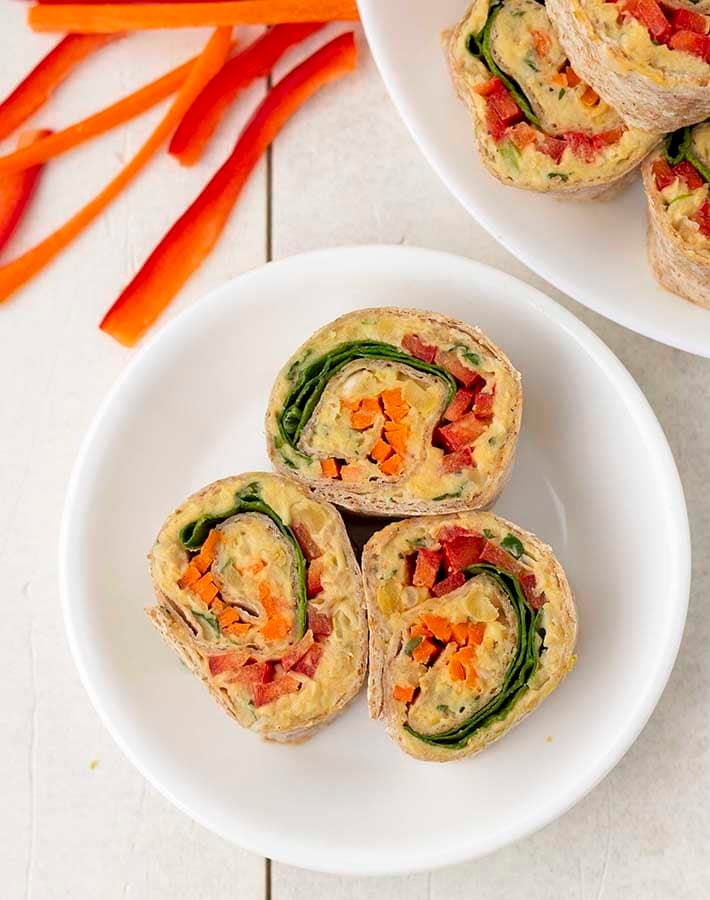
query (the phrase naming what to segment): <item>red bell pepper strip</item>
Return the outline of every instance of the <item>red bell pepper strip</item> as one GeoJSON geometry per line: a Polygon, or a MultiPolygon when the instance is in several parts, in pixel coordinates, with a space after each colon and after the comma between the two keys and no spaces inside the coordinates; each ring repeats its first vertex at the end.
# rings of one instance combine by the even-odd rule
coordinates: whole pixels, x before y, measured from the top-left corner
{"type": "Polygon", "coordinates": [[[184,113],[205,84],[225,62],[231,48],[231,28],[217,28],[194,64],[170,107],[141,148],[104,188],[69,219],[47,237],[24,253],[4,265],[0,265],[0,302],[6,300],[20,287],[36,275],[59,253],[93,222],[139,173],[162,146],[174,129],[184,113]]]}
{"type": "Polygon", "coordinates": [[[116,34],[104,35],[68,34],[47,54],[0,105],[0,140],[9,135],[46,102],[52,93],[86,57],[122,35],[116,34]]]}
{"type": "Polygon", "coordinates": [[[231,154],[193,203],[171,228],[130,283],[111,307],[100,324],[101,329],[126,346],[133,346],[167,306],[188,278],[200,265],[214,247],[243,188],[258,161],[292,114],[320,88],[354,69],[358,57],[353,33],[349,32],[334,39],[294,69],[270,90],[241,134],[231,154]]]}
{"type": "Polygon", "coordinates": [[[238,94],[256,79],[268,75],[275,64],[288,49],[323,27],[323,23],[299,23],[274,26],[226,64],[206,86],[183,118],[169,145],[169,152],[185,166],[192,165],[199,160],[207,143],[218,126],[223,114],[238,94]]]}
{"type": "MultiPolygon", "coordinates": [[[[7,242],[15,230],[35,190],[43,165],[37,165],[20,172],[0,179],[0,251],[7,242]]],[[[34,130],[21,133],[18,142],[18,148],[23,148],[50,134],[49,130],[34,130]]]]}

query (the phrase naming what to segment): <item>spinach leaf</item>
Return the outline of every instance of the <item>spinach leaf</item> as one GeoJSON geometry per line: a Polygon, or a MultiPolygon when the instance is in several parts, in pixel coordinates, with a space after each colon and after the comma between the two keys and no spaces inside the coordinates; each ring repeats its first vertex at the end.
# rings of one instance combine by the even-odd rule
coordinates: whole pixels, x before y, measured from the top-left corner
{"type": "Polygon", "coordinates": [[[486,528],[483,529],[483,534],[485,538],[489,540],[493,539],[494,535],[494,534],[490,529],[486,528]]]}
{"type": "Polygon", "coordinates": [[[506,550],[517,559],[521,558],[524,552],[524,547],[521,541],[515,536],[509,533],[501,542],[500,546],[506,550]]]}
{"type": "Polygon", "coordinates": [[[479,564],[464,569],[464,574],[470,577],[485,574],[494,579],[508,595],[518,619],[518,645],[517,652],[505,676],[499,693],[464,722],[447,731],[438,734],[428,735],[416,731],[407,724],[403,726],[408,734],[430,745],[454,749],[464,748],[473,734],[479,729],[505,717],[518,699],[525,691],[538,666],[540,649],[537,634],[542,611],[535,613],[526,601],[518,579],[494,566],[487,564],[479,564]]]}
{"type": "Polygon", "coordinates": [[[462,484],[458,490],[454,492],[446,493],[433,497],[432,500],[433,502],[440,501],[447,499],[457,498],[461,497],[464,489],[465,485],[462,484]]]}
{"type": "Polygon", "coordinates": [[[262,499],[259,482],[253,482],[236,493],[234,506],[222,513],[214,515],[204,515],[184,526],[179,533],[179,540],[185,549],[191,551],[199,551],[211,530],[226,520],[236,515],[250,512],[260,514],[269,518],[291,545],[296,565],[297,581],[296,616],[297,640],[304,636],[307,626],[307,612],[306,563],[304,555],[294,533],[289,526],[285,524],[276,511],[262,499]]]}
{"type": "Polygon", "coordinates": [[[671,133],[667,138],[664,150],[664,154],[669,164],[673,166],[684,161],[691,163],[698,171],[706,182],[710,182],[710,168],[701,161],[692,150],[692,129],[690,125],[671,133]]]}
{"type": "Polygon", "coordinates": [[[469,35],[466,46],[468,50],[472,55],[481,60],[492,74],[498,77],[511,94],[522,111],[526,119],[533,124],[540,126],[540,122],[533,110],[521,86],[513,79],[504,73],[498,66],[492,54],[490,39],[492,26],[496,15],[501,11],[502,2],[495,2],[491,4],[488,18],[482,32],[477,35],[469,35]]]}
{"type": "Polygon", "coordinates": [[[418,359],[390,344],[376,341],[364,340],[341,343],[302,369],[297,381],[289,392],[277,417],[280,436],[295,452],[304,458],[310,458],[297,448],[298,441],[329,381],[335,374],[356,359],[375,359],[403,363],[418,371],[439,377],[448,387],[447,403],[452,400],[457,388],[455,378],[443,367],[418,359]]]}

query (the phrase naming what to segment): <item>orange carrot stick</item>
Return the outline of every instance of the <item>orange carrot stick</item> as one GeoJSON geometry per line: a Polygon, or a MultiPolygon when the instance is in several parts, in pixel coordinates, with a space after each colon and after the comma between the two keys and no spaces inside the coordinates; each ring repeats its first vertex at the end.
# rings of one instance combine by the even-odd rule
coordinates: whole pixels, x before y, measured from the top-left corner
{"type": "Polygon", "coordinates": [[[46,102],[52,93],[86,57],[118,37],[118,35],[109,36],[80,34],[68,34],[46,55],[0,105],[0,139],[5,138],[46,102]]]}
{"type": "Polygon", "coordinates": [[[66,128],[12,153],[0,157],[0,175],[18,171],[48,160],[143,113],[176,91],[184,81],[197,58],[193,58],[106,108],[66,128]]]}
{"type": "Polygon", "coordinates": [[[235,0],[220,0],[218,2],[172,3],[89,4],[41,4],[30,7],[27,20],[34,31],[79,31],[85,33],[111,33],[121,31],[168,28],[257,24],[269,25],[286,23],[343,20],[355,20],[359,18],[355,0],[235,0]]]}
{"type": "Polygon", "coordinates": [[[165,141],[203,87],[223,64],[229,52],[231,40],[231,27],[216,29],[188,75],[179,92],[166,114],[140,150],[103,190],[63,225],[37,245],[6,265],[0,267],[0,301],[6,300],[15,290],[33,277],[92,222],[122,191],[144,167],[165,141]]]}
{"type": "MultiPolygon", "coordinates": [[[[0,180],[0,250],[14,232],[24,213],[33,195],[42,167],[37,165],[20,173],[0,180]]],[[[51,133],[46,130],[32,130],[20,134],[17,146],[21,148],[39,140],[51,133]]]]}
{"type": "MultiPolygon", "coordinates": [[[[258,161],[291,115],[320,88],[354,69],[358,55],[351,31],[335,38],[290,72],[268,93],[241,134],[232,153],[192,204],[166,234],[130,283],[115,302],[100,324],[100,328],[127,346],[132,346],[155,320],[190,276],[201,264],[215,245],[248,178],[258,161]]],[[[345,479],[347,467],[343,467],[342,474],[345,479]]]]}

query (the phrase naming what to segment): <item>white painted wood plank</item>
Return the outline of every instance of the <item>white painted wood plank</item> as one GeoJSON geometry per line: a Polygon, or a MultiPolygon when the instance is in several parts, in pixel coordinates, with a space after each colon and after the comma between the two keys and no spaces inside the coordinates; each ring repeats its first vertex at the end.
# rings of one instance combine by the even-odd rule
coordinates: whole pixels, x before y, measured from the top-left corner
{"type": "MultiPolygon", "coordinates": [[[[0,636],[3,676],[0,680],[0,702],[3,712],[0,746],[4,815],[0,817],[0,867],[3,873],[2,897],[34,900],[94,900],[238,897],[259,900],[264,896],[264,861],[224,843],[195,825],[148,786],[119,751],[98,720],[76,675],[65,641],[57,588],[56,541],[65,485],[81,439],[99,402],[133,354],[98,332],[98,320],[169,225],[188,204],[232,146],[236,130],[265,89],[257,84],[232,112],[205,160],[193,169],[183,169],[163,153],[101,219],[37,279],[0,309],[0,382],[3,386],[0,433],[0,522],[5,537],[0,548],[6,626],[0,636]]],[[[100,52],[60,90],[34,121],[59,128],[108,103],[192,55],[206,40],[206,32],[132,36],[100,52]]],[[[44,235],[89,198],[134,153],[162,111],[156,110],[48,166],[32,214],[3,258],[9,258],[44,235]]],[[[211,260],[186,286],[166,319],[230,277],[265,261],[266,189],[264,165],[256,172],[211,260]]],[[[56,40],[30,33],[23,24],[24,3],[4,3],[0,9],[0,95],[7,91],[56,40]]]]}
{"type": "MultiPolygon", "coordinates": [[[[706,840],[710,821],[710,709],[705,701],[710,687],[710,655],[705,651],[710,634],[710,565],[706,559],[710,532],[710,499],[707,488],[710,430],[708,407],[709,361],[689,356],[633,334],[572,302],[526,269],[471,220],[431,172],[398,119],[363,45],[359,72],[324,92],[279,139],[273,158],[273,245],[276,258],[321,247],[350,243],[399,242],[448,250],[492,264],[542,288],[593,328],[623,360],[646,393],[669,437],[686,491],[694,540],[695,572],[688,627],[675,671],[657,710],[644,732],[616,770],[571,812],[536,835],[483,860],[407,879],[334,878],[273,864],[273,900],[391,898],[426,896],[432,900],[543,900],[560,897],[613,900],[638,896],[658,900],[703,897],[710,871],[706,840]]],[[[602,699],[590,697],[590,715],[603,715],[602,699]]]]}

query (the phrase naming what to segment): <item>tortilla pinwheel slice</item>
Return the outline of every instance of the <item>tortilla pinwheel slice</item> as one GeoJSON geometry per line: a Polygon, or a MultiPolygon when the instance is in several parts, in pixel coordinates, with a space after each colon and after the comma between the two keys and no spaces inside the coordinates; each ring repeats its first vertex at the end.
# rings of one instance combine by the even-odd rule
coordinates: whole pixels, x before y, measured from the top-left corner
{"type": "Polygon", "coordinates": [[[276,378],[265,421],[269,454],[277,470],[307,485],[316,495],[357,513],[379,515],[410,515],[484,507],[491,503],[501,489],[511,469],[522,412],[521,378],[502,351],[477,328],[435,313],[395,308],[375,308],[352,312],[318,330],[288,361],[276,378]]]}
{"type": "Polygon", "coordinates": [[[405,752],[420,759],[443,762],[473,755],[500,738],[554,690],[573,665],[576,634],[576,612],[566,575],[549,547],[523,529],[487,512],[471,512],[453,516],[438,516],[397,522],[376,533],[365,546],[362,562],[370,628],[370,666],[368,697],[371,718],[383,718],[388,732],[405,752]]]}
{"type": "Polygon", "coordinates": [[[652,0],[547,0],[547,10],[573,67],[604,99],[614,107],[629,125],[650,131],[669,132],[710,117],[710,66],[709,5],[652,0]]]}
{"type": "Polygon", "coordinates": [[[269,740],[299,741],[337,714],[358,692],[364,679],[367,660],[367,629],[361,575],[339,513],[331,505],[317,501],[292,482],[272,474],[252,473],[216,481],[189,498],[164,524],[148,559],[158,604],[147,610],[150,619],[195,675],[204,682],[215,700],[242,726],[269,740]]]}
{"type": "Polygon", "coordinates": [[[658,141],[661,135],[627,127],[614,109],[605,102],[573,69],[554,31],[544,5],[533,0],[475,0],[448,38],[449,64],[456,91],[469,110],[481,159],[490,172],[506,185],[580,199],[597,199],[631,173],[658,141]]]}
{"type": "Polygon", "coordinates": [[[669,135],[663,146],[649,157],[642,169],[649,213],[648,250],[651,267],[657,280],[669,290],[705,308],[710,308],[710,122],[705,122],[691,128],[687,127],[669,135]]]}

